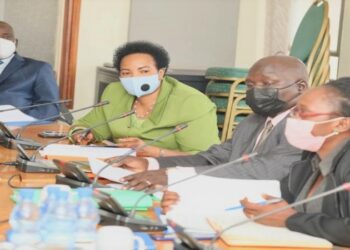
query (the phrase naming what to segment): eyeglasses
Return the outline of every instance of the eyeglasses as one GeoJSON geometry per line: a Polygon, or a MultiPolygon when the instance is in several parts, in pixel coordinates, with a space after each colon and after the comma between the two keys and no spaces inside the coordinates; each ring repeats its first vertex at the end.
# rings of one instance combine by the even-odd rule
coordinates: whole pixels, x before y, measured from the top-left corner
{"type": "Polygon", "coordinates": [[[295,108],[290,112],[290,116],[293,117],[299,117],[303,119],[305,118],[321,116],[325,115],[332,116],[339,116],[340,114],[336,112],[328,112],[320,113],[305,111],[297,109],[299,108],[295,108]]]}

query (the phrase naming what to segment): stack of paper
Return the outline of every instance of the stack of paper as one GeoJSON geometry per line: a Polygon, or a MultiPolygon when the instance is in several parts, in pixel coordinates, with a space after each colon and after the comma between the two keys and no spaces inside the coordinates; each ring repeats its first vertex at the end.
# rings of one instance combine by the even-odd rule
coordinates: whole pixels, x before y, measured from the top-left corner
{"type": "MultiPolygon", "coordinates": [[[[260,196],[265,193],[278,197],[280,197],[279,181],[263,180],[250,180],[228,179],[205,176],[200,176],[190,180],[170,187],[169,190],[177,192],[180,196],[180,200],[166,216],[186,228],[188,228],[195,232],[213,232],[213,230],[207,222],[207,217],[219,215],[225,212],[225,209],[241,205],[239,201],[245,197],[254,202],[260,202],[264,199],[260,196]]],[[[181,171],[181,169],[176,173],[171,171],[169,178],[169,183],[181,179],[182,171],[183,173],[182,179],[183,178],[192,174],[187,170],[181,171]]]]}
{"type": "MultiPolygon", "coordinates": [[[[120,179],[124,177],[135,173],[132,171],[117,167],[108,166],[101,172],[99,176],[112,181],[116,182],[120,182],[120,179]]],[[[97,159],[93,158],[89,158],[88,157],[91,170],[94,174],[98,173],[102,168],[106,166],[107,163],[97,159]]]]}
{"type": "Polygon", "coordinates": [[[87,146],[74,145],[58,144],[51,144],[46,147],[40,151],[41,156],[45,157],[49,159],[56,159],[82,161],[87,161],[88,157],[95,158],[100,158],[102,159],[116,156],[120,156],[124,154],[130,150],[129,148],[113,148],[109,147],[87,146]]]}
{"type": "MultiPolygon", "coordinates": [[[[257,246],[280,247],[289,247],[312,248],[331,248],[332,244],[327,240],[292,231],[286,228],[274,227],[262,225],[254,222],[249,222],[249,223],[241,225],[235,228],[230,229],[221,236],[227,245],[244,246],[257,246]]],[[[242,211],[235,211],[218,216],[209,218],[209,221],[215,230],[220,231],[236,223],[247,219],[242,211]]]]}

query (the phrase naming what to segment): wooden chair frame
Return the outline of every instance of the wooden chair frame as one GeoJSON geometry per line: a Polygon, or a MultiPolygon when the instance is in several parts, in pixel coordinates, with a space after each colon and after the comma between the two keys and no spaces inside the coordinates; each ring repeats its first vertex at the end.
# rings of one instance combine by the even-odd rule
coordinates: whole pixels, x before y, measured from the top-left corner
{"type": "MultiPolygon", "coordinates": [[[[238,104],[241,100],[246,98],[246,95],[236,95],[232,98],[234,98],[228,120],[228,124],[226,130],[226,136],[225,140],[230,139],[232,136],[234,127],[237,125],[234,120],[234,117],[240,114],[244,114],[248,115],[252,113],[252,111],[250,108],[244,109],[238,109],[233,107],[238,107],[238,104]]],[[[226,122],[226,119],[225,120],[226,122]]]]}

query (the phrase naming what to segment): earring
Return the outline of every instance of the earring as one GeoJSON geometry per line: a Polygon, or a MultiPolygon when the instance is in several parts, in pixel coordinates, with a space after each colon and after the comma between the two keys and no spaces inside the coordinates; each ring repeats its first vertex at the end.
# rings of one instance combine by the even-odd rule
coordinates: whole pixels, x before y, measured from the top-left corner
{"type": "Polygon", "coordinates": [[[334,134],[337,135],[341,132],[336,128],[334,128],[333,131],[334,134]]]}

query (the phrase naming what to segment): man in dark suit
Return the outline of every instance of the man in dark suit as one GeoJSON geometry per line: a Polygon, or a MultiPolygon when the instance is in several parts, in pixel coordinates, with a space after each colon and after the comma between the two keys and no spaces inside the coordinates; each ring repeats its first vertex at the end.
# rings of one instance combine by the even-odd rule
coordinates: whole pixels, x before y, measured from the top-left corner
{"type": "MultiPolygon", "coordinates": [[[[12,105],[16,107],[27,106],[42,103],[59,101],[58,87],[51,66],[47,63],[28,58],[22,57],[15,52],[17,41],[15,38],[13,29],[8,23],[0,21],[0,96],[1,94],[0,105],[12,105]]],[[[25,113],[38,119],[45,118],[59,114],[59,105],[47,105],[39,107],[21,110],[25,113]]]]}
{"type": "Polygon", "coordinates": [[[250,68],[246,81],[248,89],[246,101],[255,113],[250,115],[237,126],[231,139],[219,145],[214,145],[206,151],[190,156],[166,157],[159,157],[152,161],[141,158],[130,157],[123,162],[123,167],[140,173],[125,177],[122,181],[128,182],[126,188],[144,189],[156,184],[166,185],[168,180],[169,167],[179,166],[194,167],[193,173],[203,171],[214,166],[230,162],[252,152],[256,152],[259,154],[248,161],[230,165],[210,174],[215,177],[249,179],[269,179],[280,180],[288,174],[291,164],[301,158],[301,151],[288,143],[284,134],[286,119],[300,96],[307,88],[308,73],[304,64],[296,58],[288,56],[272,56],[261,59],[250,68]]]}

